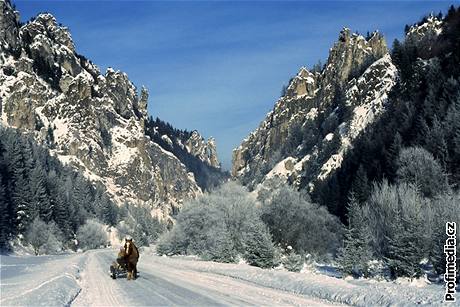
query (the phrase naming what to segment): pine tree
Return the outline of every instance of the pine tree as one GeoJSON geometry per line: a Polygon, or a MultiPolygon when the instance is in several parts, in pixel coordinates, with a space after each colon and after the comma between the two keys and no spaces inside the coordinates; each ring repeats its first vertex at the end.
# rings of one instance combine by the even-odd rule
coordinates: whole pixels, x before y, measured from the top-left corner
{"type": "Polygon", "coordinates": [[[17,231],[23,234],[27,227],[27,226],[34,217],[37,216],[36,212],[29,206],[30,202],[30,193],[29,186],[22,174],[18,173],[13,175],[13,180],[15,183],[12,194],[12,200],[14,204],[16,219],[17,231]]]}
{"type": "Polygon", "coordinates": [[[446,166],[448,154],[447,144],[445,138],[445,132],[440,122],[436,116],[434,116],[433,121],[432,127],[426,136],[425,144],[426,142],[425,148],[432,153],[435,158],[440,162],[442,166],[446,166]]]}
{"type": "Polygon", "coordinates": [[[30,206],[33,211],[37,213],[43,221],[47,223],[47,222],[51,221],[53,210],[47,191],[46,182],[46,175],[42,167],[37,163],[31,172],[30,177],[30,187],[31,199],[30,206]]]}
{"type": "Polygon", "coordinates": [[[433,264],[433,267],[437,274],[442,274],[445,272],[445,268],[446,262],[445,255],[443,252],[445,241],[447,237],[445,233],[445,224],[440,221],[447,221],[448,217],[441,213],[438,209],[435,214],[435,221],[438,221],[438,223],[434,223],[433,231],[432,246],[430,253],[430,259],[433,264]]]}
{"type": "Polygon", "coordinates": [[[396,132],[392,143],[388,149],[385,153],[386,165],[386,171],[388,175],[388,179],[392,181],[396,178],[396,174],[398,167],[398,159],[400,151],[402,147],[402,140],[401,136],[399,132],[396,132]]]}
{"type": "Polygon", "coordinates": [[[356,277],[363,276],[367,277],[369,274],[369,269],[368,264],[372,257],[372,254],[370,246],[370,241],[371,239],[369,230],[360,205],[353,193],[350,198],[348,209],[348,226],[345,233],[344,246],[340,251],[338,260],[343,274],[352,275],[356,277]]]}
{"type": "Polygon", "coordinates": [[[112,226],[116,225],[117,221],[117,214],[116,210],[114,206],[106,194],[103,194],[100,199],[101,220],[105,223],[112,226]]]}
{"type": "Polygon", "coordinates": [[[12,132],[14,133],[6,134],[4,146],[5,144],[4,160],[6,163],[6,168],[8,179],[9,177],[7,188],[11,203],[10,217],[13,217],[14,223],[15,234],[24,232],[29,222],[30,210],[29,206],[30,194],[25,176],[26,172],[24,158],[22,150],[22,143],[17,132],[12,132]]]}
{"type": "Polygon", "coordinates": [[[245,258],[247,262],[251,265],[263,268],[270,268],[274,267],[277,263],[276,254],[276,250],[272,242],[271,236],[266,226],[261,222],[255,222],[244,238],[245,254],[245,258]]]}
{"type": "Polygon", "coordinates": [[[69,239],[72,233],[71,228],[70,213],[68,201],[65,194],[65,190],[63,186],[59,186],[53,190],[55,194],[52,214],[53,212],[52,218],[56,223],[63,234],[65,239],[69,239]]]}
{"type": "Polygon", "coordinates": [[[0,173],[0,252],[5,251],[9,249],[9,236],[11,229],[8,228],[12,225],[9,222],[9,213],[7,200],[5,196],[5,190],[2,178],[0,173]]]}
{"type": "Polygon", "coordinates": [[[460,99],[460,86],[457,80],[452,77],[445,81],[443,86],[441,95],[441,99],[438,100],[436,106],[436,114],[440,114],[441,115],[446,114],[446,112],[449,106],[453,103],[454,103],[460,99]]]}
{"type": "Polygon", "coordinates": [[[299,272],[303,269],[304,261],[303,256],[298,254],[291,250],[287,256],[282,260],[283,267],[289,271],[294,272],[299,272]]]}
{"type": "Polygon", "coordinates": [[[352,185],[352,189],[354,196],[358,202],[363,203],[365,202],[370,194],[370,186],[368,180],[368,178],[366,172],[363,167],[361,163],[360,165],[353,181],[352,185]]]}
{"type": "Polygon", "coordinates": [[[212,229],[211,229],[206,233],[206,237],[207,247],[202,256],[205,259],[220,262],[227,263],[231,263],[236,261],[237,257],[237,252],[231,235],[225,224],[224,224],[212,229]]]}
{"type": "Polygon", "coordinates": [[[401,277],[417,278],[421,276],[421,270],[419,264],[423,256],[423,247],[420,240],[421,234],[420,224],[421,220],[415,216],[409,217],[403,214],[400,208],[397,208],[394,213],[395,218],[392,226],[391,236],[387,237],[389,245],[388,254],[385,258],[387,264],[394,278],[401,277]]]}

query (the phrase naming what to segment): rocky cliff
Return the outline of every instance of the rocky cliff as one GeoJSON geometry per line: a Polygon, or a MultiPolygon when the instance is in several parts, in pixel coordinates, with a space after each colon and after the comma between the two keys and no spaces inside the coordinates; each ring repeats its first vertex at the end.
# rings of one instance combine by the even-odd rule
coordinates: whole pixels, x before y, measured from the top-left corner
{"type": "Polygon", "coordinates": [[[191,154],[197,157],[204,162],[211,166],[216,168],[220,168],[220,164],[217,157],[217,151],[215,141],[215,139],[211,137],[205,142],[204,138],[200,135],[198,131],[194,130],[188,140],[186,141],[185,146],[186,150],[191,154]]]}
{"type": "MultiPolygon", "coordinates": [[[[161,147],[147,136],[144,130],[147,119],[148,90],[142,88],[140,93],[124,73],[109,68],[104,74],[90,61],[77,53],[69,30],[58,24],[51,14],[41,14],[26,24],[19,23],[19,15],[8,1],[0,0],[0,80],[1,120],[4,125],[17,128],[31,134],[63,162],[80,170],[86,177],[104,184],[115,201],[122,203],[127,201],[150,206],[153,212],[163,215],[169,215],[182,205],[183,200],[202,193],[193,175],[175,155],[161,147]]],[[[197,154],[207,163],[214,165],[218,163],[212,141],[205,145],[192,141],[186,144],[188,150],[197,154]]]]}
{"type": "Polygon", "coordinates": [[[337,41],[330,50],[326,65],[319,71],[310,71],[303,66],[297,75],[290,81],[285,93],[276,103],[273,110],[269,112],[258,128],[247,137],[238,148],[234,149],[232,175],[253,188],[259,183],[274,176],[278,176],[298,186],[309,186],[310,192],[318,180],[324,180],[334,169],[339,168],[344,155],[352,145],[355,138],[377,117],[384,111],[387,95],[395,83],[397,71],[388,52],[384,38],[377,31],[364,37],[345,28],[340,33],[337,41]]]}

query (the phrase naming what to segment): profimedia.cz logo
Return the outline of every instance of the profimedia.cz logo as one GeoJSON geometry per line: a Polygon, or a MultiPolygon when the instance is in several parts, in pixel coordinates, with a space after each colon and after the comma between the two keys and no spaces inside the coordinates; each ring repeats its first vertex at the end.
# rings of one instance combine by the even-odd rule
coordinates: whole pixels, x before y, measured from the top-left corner
{"type": "Polygon", "coordinates": [[[444,275],[445,287],[445,291],[444,302],[455,302],[456,300],[455,294],[456,290],[456,278],[457,274],[456,263],[456,222],[446,222],[446,230],[447,238],[444,247],[444,251],[446,258],[446,271],[444,275]]]}

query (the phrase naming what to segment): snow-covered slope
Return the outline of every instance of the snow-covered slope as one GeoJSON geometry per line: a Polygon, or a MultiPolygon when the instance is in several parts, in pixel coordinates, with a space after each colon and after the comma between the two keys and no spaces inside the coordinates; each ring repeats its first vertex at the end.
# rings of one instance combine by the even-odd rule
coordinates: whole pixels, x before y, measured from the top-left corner
{"type": "MultiPolygon", "coordinates": [[[[9,1],[0,0],[0,77],[1,121],[3,125],[14,127],[33,134],[38,141],[45,146],[63,162],[81,170],[87,178],[104,184],[114,200],[120,203],[128,201],[150,206],[157,213],[167,215],[185,199],[194,197],[201,192],[193,176],[173,153],[165,150],[146,136],[144,130],[147,117],[148,91],[142,87],[140,93],[124,73],[110,68],[103,74],[93,63],[77,53],[69,30],[57,23],[51,14],[41,14],[26,24],[20,24],[18,14],[13,10],[9,1]]],[[[190,143],[190,151],[200,150],[190,143]]],[[[209,163],[218,163],[215,156],[209,163]]]]}
{"type": "Polygon", "coordinates": [[[297,185],[308,186],[311,191],[317,182],[326,179],[334,169],[339,168],[346,153],[352,146],[354,139],[372,123],[384,111],[388,93],[392,88],[397,77],[397,71],[388,52],[384,38],[377,31],[365,38],[345,28],[340,33],[338,40],[330,50],[328,60],[320,72],[311,72],[303,66],[297,75],[291,80],[284,96],[277,101],[274,108],[256,130],[250,134],[234,152],[232,174],[240,179],[243,183],[254,186],[268,178],[278,175],[288,181],[297,185]]]}

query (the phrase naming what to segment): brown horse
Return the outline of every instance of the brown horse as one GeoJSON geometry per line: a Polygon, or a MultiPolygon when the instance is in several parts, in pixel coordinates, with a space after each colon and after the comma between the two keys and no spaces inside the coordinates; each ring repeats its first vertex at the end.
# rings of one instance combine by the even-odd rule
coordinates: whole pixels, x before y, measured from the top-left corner
{"type": "Polygon", "coordinates": [[[126,242],[124,246],[125,254],[125,258],[127,261],[127,271],[128,269],[127,278],[129,280],[138,278],[137,277],[137,263],[139,258],[139,254],[138,249],[132,241],[133,240],[126,240],[126,242]]]}

